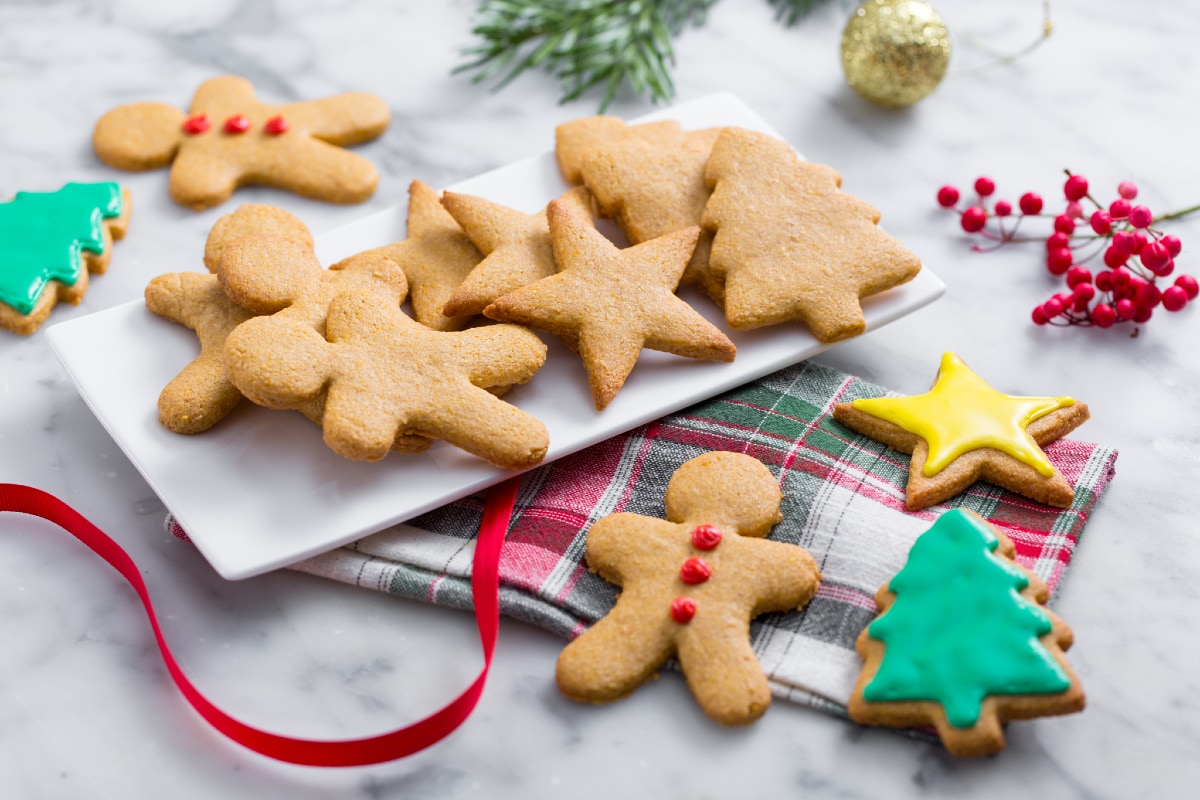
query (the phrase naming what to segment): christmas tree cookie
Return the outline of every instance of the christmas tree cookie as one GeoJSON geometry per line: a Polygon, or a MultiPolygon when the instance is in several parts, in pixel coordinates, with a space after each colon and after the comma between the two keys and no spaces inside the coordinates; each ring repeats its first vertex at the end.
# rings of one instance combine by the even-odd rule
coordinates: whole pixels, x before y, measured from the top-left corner
{"type": "Polygon", "coordinates": [[[802,608],[816,594],[821,576],[810,553],[798,546],[762,539],[780,519],[781,493],[770,471],[758,460],[737,452],[709,452],[685,462],[670,479],[665,496],[666,521],[627,512],[600,518],[588,532],[586,556],[589,568],[623,589],[613,610],[562,650],[556,669],[557,684],[566,697],[601,704],[626,696],[651,677],[670,657],[676,657],[695,699],[710,718],[725,725],[749,724],[761,716],[770,704],[769,684],[756,658],[750,638],[750,619],[762,613],[802,608]]]}
{"type": "Polygon", "coordinates": [[[945,353],[931,392],[917,396],[861,399],[835,405],[834,418],[851,429],[899,451],[912,454],[906,491],[906,506],[911,510],[926,508],[962,492],[979,479],[987,481],[1037,501],[1057,507],[1070,508],[1074,495],[1073,489],[1041,450],[1041,446],[1064,436],[1089,419],[1088,406],[1069,397],[1025,397],[1002,394],[988,385],[953,353],[945,353]]]}
{"type": "Polygon", "coordinates": [[[54,193],[19,192],[10,202],[0,203],[0,327],[24,335],[32,334],[45,320],[59,301],[77,305],[86,293],[89,273],[102,274],[110,263],[113,241],[124,236],[129,220],[131,204],[128,192],[114,182],[90,183],[69,183],[54,193]]]}
{"type": "Polygon", "coordinates": [[[795,321],[804,322],[817,340],[830,343],[854,336],[866,329],[860,300],[914,279],[920,268],[920,261],[896,239],[878,227],[879,212],[863,200],[840,191],[841,176],[830,167],[800,160],[786,141],[761,133],[733,127],[722,130],[707,161],[706,180],[713,192],[703,211],[702,227],[714,236],[708,264],[717,281],[724,281],[726,319],[736,331],[795,321]]]}
{"type": "Polygon", "coordinates": [[[1074,638],[1068,625],[1044,607],[1049,591],[1040,579],[1015,563],[1013,543],[972,512],[956,508],[943,514],[913,545],[904,568],[876,593],[880,614],[858,637],[857,650],[866,662],[848,705],[851,717],[859,723],[897,727],[934,726],[948,750],[956,756],[983,756],[1004,748],[1002,724],[1006,721],[1077,712],[1085,706],[1083,689],[1063,654],[1074,638]]]}
{"type": "Polygon", "coordinates": [[[196,91],[188,113],[168,104],[149,102],[126,104],[108,112],[96,123],[92,146],[103,163],[119,169],[141,171],[170,165],[169,190],[173,200],[200,211],[227,201],[238,186],[253,184],[272,186],[333,203],[359,203],[369,198],[377,187],[378,173],[369,161],[343,148],[380,137],[390,122],[390,112],[383,99],[359,91],[317,100],[271,105],[259,101],[250,82],[238,76],[222,76],[205,81],[196,91]]]}

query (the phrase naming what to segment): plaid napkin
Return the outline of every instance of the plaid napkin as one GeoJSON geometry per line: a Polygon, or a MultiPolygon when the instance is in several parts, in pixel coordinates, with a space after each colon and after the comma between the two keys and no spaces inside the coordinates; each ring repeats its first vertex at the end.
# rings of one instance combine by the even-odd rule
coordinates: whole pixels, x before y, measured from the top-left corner
{"type": "MultiPolygon", "coordinates": [[[[884,396],[886,390],[832,369],[804,362],[524,474],[500,564],[501,612],[545,628],[565,638],[574,637],[613,607],[618,589],[587,570],[583,560],[586,532],[599,517],[622,511],[663,518],[665,489],[672,474],[684,461],[709,450],[743,451],[765,462],[783,490],[782,519],[768,538],[803,546],[814,556],[824,577],[818,594],[803,610],[759,616],[752,627],[754,649],[776,696],[843,715],[862,662],[854,652],[855,638],[875,615],[874,592],[902,567],[912,543],[940,513],[956,505],[974,510],[1006,533],[1016,545],[1018,560],[1054,588],[1060,581],[1086,521],[1114,471],[1116,450],[1064,439],[1045,447],[1047,455],[1076,489],[1074,506],[1066,511],[1043,506],[982,482],[945,504],[914,513],[904,510],[904,494],[908,457],[851,432],[831,419],[832,405],[855,398],[884,396]]],[[[337,550],[295,565],[294,569],[405,597],[462,609],[471,608],[470,573],[473,544],[485,500],[477,494],[337,550]]]]}

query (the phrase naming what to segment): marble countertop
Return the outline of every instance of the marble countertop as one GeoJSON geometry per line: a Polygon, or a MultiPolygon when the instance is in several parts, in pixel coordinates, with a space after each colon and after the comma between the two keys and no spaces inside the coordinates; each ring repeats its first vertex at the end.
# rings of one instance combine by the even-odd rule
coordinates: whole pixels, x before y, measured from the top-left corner
{"type": "MultiPolygon", "coordinates": [[[[607,708],[582,707],[559,696],[552,679],[559,639],[511,620],[503,621],[494,669],[476,714],[447,740],[409,759],[373,768],[323,770],[272,763],[220,738],[186,706],[166,674],[136,597],[113,572],[58,529],[22,515],[0,517],[0,795],[7,797],[184,798],[733,797],[1174,797],[1200,780],[1200,645],[1194,623],[1200,607],[1200,526],[1186,503],[1199,476],[1200,309],[1157,315],[1139,333],[1034,327],[1028,313],[1055,289],[1037,243],[979,255],[933,199],[937,186],[991,174],[1009,198],[1029,189],[1057,198],[1066,168],[1085,174],[1103,195],[1128,178],[1156,212],[1200,203],[1200,164],[1193,145],[1200,116],[1192,75],[1200,74],[1200,16],[1182,0],[1139,6],[1116,0],[1053,3],[1054,35],[1015,63],[991,64],[980,43],[1011,53],[1038,38],[1042,3],[938,1],[956,47],[950,74],[936,93],[907,111],[886,111],[864,104],[845,84],[838,61],[839,34],[852,4],[832,1],[795,29],[779,26],[766,0],[720,0],[703,26],[677,39],[675,76],[679,101],[733,91],[811,159],[831,164],[949,287],[942,300],[878,332],[841,345],[818,360],[903,392],[924,391],[943,351],[954,350],[1002,390],[1023,394],[1069,394],[1089,402],[1093,418],[1075,436],[1119,448],[1118,475],[1093,515],[1054,606],[1076,631],[1071,657],[1088,693],[1085,713],[1009,726],[1009,748],[996,758],[957,762],[934,746],[778,702],[750,729],[720,730],[697,712],[681,680],[670,674],[607,708]]],[[[89,146],[93,122],[110,107],[143,99],[185,104],[200,81],[222,72],[248,76],[270,102],[365,89],[386,98],[395,119],[382,139],[359,148],[383,173],[377,195],[363,206],[330,206],[267,190],[243,190],[234,201],[272,202],[300,216],[318,233],[403,202],[412,178],[440,187],[550,148],[556,123],[595,112],[598,97],[560,106],[554,79],[531,73],[497,94],[451,73],[470,37],[472,2],[383,4],[360,0],[179,3],[0,2],[0,195],[55,188],[67,181],[120,179],[136,198],[131,232],[81,305],[57,309],[52,324],[136,299],[153,275],[199,266],[207,230],[231,205],[197,214],[168,200],[165,172],[118,174],[99,163],[89,146]]],[[[222,580],[196,551],[163,532],[164,507],[84,404],[41,332],[30,337],[0,336],[0,481],[30,483],[66,500],[127,546],[142,569],[180,663],[202,691],[239,719],[294,735],[340,739],[390,730],[434,710],[467,685],[481,665],[472,617],[284,571],[236,582],[222,580]]],[[[1200,218],[1171,224],[1185,244],[1179,268],[1196,273],[1200,218]]],[[[631,118],[653,110],[648,102],[622,96],[610,112],[631,118]]]]}

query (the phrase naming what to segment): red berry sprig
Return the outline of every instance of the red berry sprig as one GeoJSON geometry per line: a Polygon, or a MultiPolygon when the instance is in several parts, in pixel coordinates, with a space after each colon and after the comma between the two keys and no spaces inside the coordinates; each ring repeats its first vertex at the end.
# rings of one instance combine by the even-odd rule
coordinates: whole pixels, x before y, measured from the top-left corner
{"type": "Polygon", "coordinates": [[[1087,178],[1069,173],[1062,190],[1067,203],[1060,214],[1044,213],[1044,200],[1032,191],[1020,196],[1015,215],[1012,203],[1002,199],[990,202],[996,188],[993,179],[980,176],[974,184],[976,203],[960,208],[961,193],[949,184],[937,190],[938,204],[959,214],[961,229],[992,243],[974,245],[972,249],[982,252],[1013,242],[1043,241],[1046,247],[1046,270],[1065,279],[1067,291],[1058,292],[1032,310],[1033,322],[1040,325],[1111,327],[1118,323],[1131,322],[1136,325],[1148,322],[1157,306],[1176,313],[1200,294],[1200,282],[1190,275],[1180,274],[1164,289],[1157,282],[1171,275],[1183,245],[1177,237],[1161,232],[1155,225],[1200,210],[1200,205],[1156,217],[1148,207],[1134,204],[1139,188],[1131,181],[1122,181],[1117,188],[1118,198],[1103,206],[1090,194],[1087,178]],[[1027,217],[1053,217],[1053,231],[1043,238],[1017,236],[1020,225],[1027,217]],[[1084,263],[1100,256],[1104,266],[1094,274],[1084,263]],[[1084,201],[1095,207],[1089,216],[1085,211],[1084,201]]]}

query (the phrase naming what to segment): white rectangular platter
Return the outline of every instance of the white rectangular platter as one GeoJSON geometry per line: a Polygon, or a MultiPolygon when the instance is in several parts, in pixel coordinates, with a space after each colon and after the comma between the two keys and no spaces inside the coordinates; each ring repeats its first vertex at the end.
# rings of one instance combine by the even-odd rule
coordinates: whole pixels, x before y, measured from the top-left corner
{"type": "MultiPolygon", "coordinates": [[[[375,464],[349,461],[324,446],[320,430],[298,413],[265,410],[244,402],[232,415],[204,434],[181,437],[158,423],[156,401],[163,386],[199,352],[193,332],[150,313],[139,300],[48,328],[49,341],[87,404],[214,567],[227,580],[253,576],[329,550],[499,482],[513,475],[439,441],[424,454],[392,454],[375,464]]],[[[603,413],[594,411],[582,362],[554,337],[542,334],[550,349],[545,366],[528,384],[514,388],[505,399],[543,421],[551,435],[547,462],[827,350],[798,323],[731,335],[739,350],[733,363],[712,363],[645,351],[619,395],[603,413]]],[[[448,187],[532,213],[567,190],[552,153],[542,154],[448,187]]],[[[317,237],[317,252],[323,264],[405,237],[406,208],[397,206],[317,237]]],[[[726,93],[669,108],[639,120],[676,119],[687,129],[732,125],[775,134],[765,122],[733,95],[726,93]]],[[[863,310],[870,331],[929,304],[943,293],[945,286],[926,266],[914,281],[865,301],[863,310]]],[[[709,319],[729,334],[720,309],[700,294],[680,293],[709,319]]]]}

